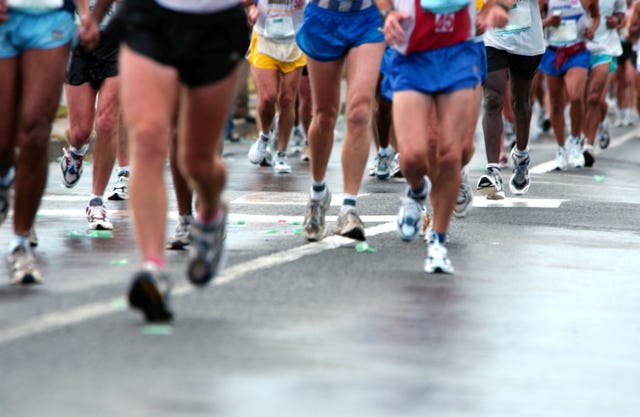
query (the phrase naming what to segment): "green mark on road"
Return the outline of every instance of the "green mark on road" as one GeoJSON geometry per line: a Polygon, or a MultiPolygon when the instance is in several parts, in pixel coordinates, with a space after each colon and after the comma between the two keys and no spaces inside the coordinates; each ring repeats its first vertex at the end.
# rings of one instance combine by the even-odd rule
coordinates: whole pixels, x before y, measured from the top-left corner
{"type": "Polygon", "coordinates": [[[599,175],[594,175],[594,177],[593,177],[596,183],[603,183],[605,180],[605,176],[599,175]]]}
{"type": "Polygon", "coordinates": [[[113,238],[113,235],[111,231],[105,230],[91,230],[87,235],[88,237],[93,238],[113,238]]]}
{"type": "Polygon", "coordinates": [[[355,247],[355,248],[358,253],[374,253],[378,251],[374,248],[370,247],[367,242],[359,242],[355,247]]]}
{"type": "Polygon", "coordinates": [[[127,265],[129,261],[128,259],[114,259],[110,261],[110,265],[127,265]]]}
{"type": "Polygon", "coordinates": [[[111,304],[112,306],[113,307],[119,310],[123,310],[127,308],[127,301],[123,298],[122,298],[114,300],[111,304]]]}
{"type": "Polygon", "coordinates": [[[151,325],[146,325],[141,328],[141,332],[145,335],[158,336],[164,336],[172,334],[172,326],[168,325],[153,324],[151,325]]]}

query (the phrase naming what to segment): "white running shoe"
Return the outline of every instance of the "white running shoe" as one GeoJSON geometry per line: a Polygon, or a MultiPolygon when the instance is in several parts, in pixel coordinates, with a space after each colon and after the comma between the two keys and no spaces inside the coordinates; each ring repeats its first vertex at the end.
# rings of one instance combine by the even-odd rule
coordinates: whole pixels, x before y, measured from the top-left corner
{"type": "Polygon", "coordinates": [[[490,166],[485,169],[485,174],[480,177],[475,190],[480,194],[484,196],[489,200],[501,200],[505,198],[504,187],[500,168],[494,166],[490,166]]]}
{"type": "Polygon", "coordinates": [[[407,187],[405,195],[401,200],[397,220],[397,228],[400,238],[404,241],[412,241],[418,233],[422,232],[424,215],[428,202],[431,185],[429,178],[425,176],[424,195],[420,198],[416,198],[411,195],[411,188],[407,187]]]}
{"type": "Polygon", "coordinates": [[[257,165],[266,166],[271,166],[272,164],[273,156],[269,148],[270,146],[270,140],[268,136],[261,134],[256,141],[251,147],[248,154],[248,158],[250,162],[257,165]]]}
{"type": "Polygon", "coordinates": [[[556,170],[564,171],[567,170],[569,162],[568,161],[568,156],[567,151],[565,147],[559,145],[556,151],[556,170]]]}
{"type": "Polygon", "coordinates": [[[569,161],[571,165],[577,168],[584,167],[585,163],[583,152],[582,140],[578,137],[573,137],[573,136],[569,138],[567,148],[569,161]]]}
{"type": "Polygon", "coordinates": [[[107,217],[107,212],[102,200],[99,198],[93,198],[89,203],[89,204],[86,208],[86,215],[90,230],[113,230],[113,225],[107,217]]]}
{"type": "Polygon", "coordinates": [[[88,147],[87,143],[78,150],[79,153],[74,152],[66,148],[62,148],[64,153],[61,159],[60,164],[62,175],[62,182],[65,187],[70,188],[74,187],[78,183],[83,171],[83,159],[88,147]]]}
{"type": "Polygon", "coordinates": [[[113,200],[120,201],[129,199],[128,190],[128,186],[130,177],[130,173],[127,171],[118,172],[117,181],[111,192],[107,198],[109,200],[113,200]]]}
{"type": "Polygon", "coordinates": [[[461,182],[458,196],[456,200],[456,204],[453,213],[455,217],[459,218],[463,218],[467,216],[470,212],[473,206],[473,195],[472,193],[468,175],[468,167],[464,167],[461,172],[461,182]]]}
{"type": "Polygon", "coordinates": [[[282,174],[288,174],[292,172],[291,166],[287,162],[287,157],[286,153],[282,151],[278,151],[273,161],[273,168],[275,173],[282,174]]]}
{"type": "Polygon", "coordinates": [[[440,243],[436,234],[433,231],[429,237],[427,255],[424,265],[424,271],[428,273],[439,273],[452,274],[454,273],[454,269],[448,256],[448,251],[445,245],[440,243]]]}

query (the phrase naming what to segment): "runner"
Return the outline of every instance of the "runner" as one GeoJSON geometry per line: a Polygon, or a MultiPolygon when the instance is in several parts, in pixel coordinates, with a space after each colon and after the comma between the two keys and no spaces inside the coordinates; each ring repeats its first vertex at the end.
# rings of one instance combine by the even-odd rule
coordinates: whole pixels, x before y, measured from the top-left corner
{"type": "Polygon", "coordinates": [[[248,59],[251,66],[251,71],[256,87],[258,99],[256,108],[260,131],[259,137],[249,151],[248,158],[253,164],[272,165],[275,173],[286,174],[291,172],[291,167],[287,161],[287,149],[295,118],[295,102],[303,68],[305,64],[305,58],[295,40],[295,35],[302,21],[305,3],[301,0],[258,0],[257,5],[251,5],[248,12],[250,22],[254,24],[248,59]],[[277,110],[279,116],[276,120],[277,134],[276,139],[270,136],[277,110]],[[275,157],[271,154],[270,147],[272,139],[275,139],[277,148],[275,157]]]}
{"type": "MultiPolygon", "coordinates": [[[[398,228],[401,239],[408,241],[413,239],[422,226],[422,214],[429,194],[433,210],[433,226],[428,238],[428,254],[424,264],[425,273],[453,273],[454,269],[449,259],[446,245],[446,234],[460,188],[463,148],[471,127],[476,122],[480,96],[475,89],[482,83],[482,71],[479,66],[483,56],[474,37],[475,2],[463,1],[447,2],[436,0],[424,0],[420,6],[409,0],[378,0],[377,3],[384,17],[384,37],[396,51],[391,60],[393,95],[393,115],[399,150],[402,171],[409,184],[398,214],[398,228]],[[438,129],[437,135],[430,135],[428,116],[434,108],[438,129]],[[405,26],[413,29],[406,32],[405,26]]],[[[480,27],[484,28],[494,22],[504,26],[511,3],[499,3],[489,2],[486,13],[479,16],[480,27]]]]}
{"type": "Polygon", "coordinates": [[[557,169],[566,170],[570,164],[575,167],[584,166],[584,160],[581,135],[584,118],[584,94],[590,59],[590,54],[584,41],[592,39],[600,19],[597,0],[539,0],[542,7],[546,7],[547,13],[542,25],[549,28],[547,40],[549,45],[542,58],[539,70],[544,73],[551,100],[551,123],[558,145],[556,156],[557,169]],[[570,104],[570,136],[567,144],[565,138],[565,126],[564,111],[567,99],[570,104]]]}
{"type": "Polygon", "coordinates": [[[248,45],[248,32],[245,13],[239,0],[128,0],[121,7],[117,17],[112,21],[113,29],[122,34],[124,42],[120,49],[122,107],[131,142],[133,175],[130,182],[130,204],[143,265],[141,270],[133,276],[128,294],[130,306],[142,311],[148,322],[172,320],[173,315],[169,301],[172,282],[167,271],[164,253],[167,199],[163,173],[169,146],[169,136],[178,108],[178,160],[181,171],[192,186],[199,204],[190,230],[191,238],[187,276],[194,285],[203,286],[216,276],[222,266],[227,209],[221,199],[226,173],[219,151],[219,144],[239,72],[239,65],[248,45]]]}
{"type": "Polygon", "coordinates": [[[487,162],[485,173],[479,178],[476,189],[482,195],[491,200],[505,199],[500,159],[500,150],[504,128],[502,115],[508,87],[515,124],[515,144],[511,150],[511,158],[514,169],[509,182],[509,187],[512,193],[518,195],[525,194],[530,186],[530,177],[528,170],[530,159],[528,146],[532,108],[530,100],[532,82],[545,48],[541,17],[538,0],[522,0],[516,2],[509,12],[509,24],[503,28],[488,30],[484,35],[484,42],[486,47],[488,68],[487,80],[484,87],[484,105],[483,128],[487,162]]]}
{"type": "MultiPolygon", "coordinates": [[[[69,147],[65,149],[60,162],[63,183],[67,188],[76,187],[83,170],[83,159],[89,147],[92,131],[96,131],[96,141],[93,158],[92,194],[85,209],[89,230],[113,230],[113,225],[107,215],[104,195],[113,167],[118,146],[127,146],[126,140],[120,140],[119,136],[122,132],[120,120],[118,62],[118,42],[105,34],[104,30],[115,10],[114,1],[100,2],[104,5],[111,4],[110,9],[96,9],[96,0],[91,0],[90,5],[95,19],[100,22],[101,37],[97,48],[88,53],[80,46],[76,46],[73,50],[67,73],[65,92],[69,117],[69,125],[67,132],[69,147]]],[[[112,194],[118,199],[126,199],[129,170],[125,167],[118,171],[118,184],[112,194]]]]}
{"type": "Polygon", "coordinates": [[[0,0],[0,86],[0,108],[2,112],[0,119],[0,225],[6,219],[10,204],[10,188],[14,187],[13,235],[8,248],[9,279],[12,284],[34,284],[43,282],[43,277],[36,265],[29,237],[45,187],[47,177],[49,136],[60,99],[70,47],[77,31],[82,45],[89,50],[95,47],[99,37],[97,24],[90,14],[87,0],[66,1],[24,0],[12,0],[10,6],[8,0],[0,0]],[[74,20],[74,3],[80,17],[80,24],[77,30],[74,20]]]}
{"type": "Polygon", "coordinates": [[[303,234],[308,241],[317,241],[323,239],[327,231],[325,216],[331,201],[331,194],[326,185],[325,178],[334,139],[334,130],[340,109],[340,91],[343,68],[346,64],[347,95],[346,100],[346,133],[342,148],[342,166],[344,197],[337,223],[334,228],[334,233],[358,240],[365,240],[364,225],[356,212],[356,200],[366,165],[370,146],[369,129],[372,102],[384,48],[383,35],[379,30],[381,23],[379,12],[372,0],[348,0],[342,1],[312,0],[305,9],[304,21],[297,34],[297,40],[300,47],[307,56],[307,64],[310,78],[313,115],[308,137],[310,149],[312,185],[303,224],[303,234]]]}
{"type": "Polygon", "coordinates": [[[599,0],[599,5],[601,20],[592,41],[587,42],[587,47],[591,53],[590,68],[586,90],[586,107],[584,123],[584,133],[586,141],[583,153],[585,167],[592,167],[595,162],[594,147],[596,136],[600,130],[601,143],[608,142],[602,136],[610,136],[606,119],[608,112],[608,106],[605,98],[609,82],[617,68],[617,57],[623,53],[618,30],[620,29],[627,9],[625,0],[599,0]]]}

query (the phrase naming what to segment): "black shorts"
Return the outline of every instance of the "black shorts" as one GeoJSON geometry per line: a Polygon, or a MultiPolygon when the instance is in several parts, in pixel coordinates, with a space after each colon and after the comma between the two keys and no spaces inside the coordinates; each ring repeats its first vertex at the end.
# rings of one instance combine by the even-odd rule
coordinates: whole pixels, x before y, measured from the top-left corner
{"type": "Polygon", "coordinates": [[[542,55],[529,56],[513,54],[503,50],[487,46],[486,48],[488,72],[490,72],[504,69],[508,69],[511,77],[522,80],[532,80],[536,74],[542,55]]]}
{"type": "Polygon", "coordinates": [[[625,61],[630,60],[633,66],[635,67],[637,54],[633,49],[632,43],[627,41],[621,41],[622,48],[623,50],[622,55],[618,56],[617,59],[618,66],[624,65],[625,61]]]}
{"type": "Polygon", "coordinates": [[[88,82],[94,89],[98,90],[103,82],[106,78],[113,77],[118,75],[118,51],[119,47],[118,43],[114,40],[101,34],[99,45],[94,50],[87,52],[79,45],[74,48],[71,54],[68,65],[66,78],[65,82],[70,85],[78,86],[88,82]]]}
{"type": "Polygon", "coordinates": [[[244,10],[239,6],[213,13],[189,13],[179,12],[161,7],[153,0],[125,0],[116,13],[107,30],[120,38],[131,49],[164,65],[171,66],[177,70],[181,81],[188,86],[195,87],[213,83],[222,79],[231,73],[238,63],[243,60],[249,44],[249,31],[244,10]]]}

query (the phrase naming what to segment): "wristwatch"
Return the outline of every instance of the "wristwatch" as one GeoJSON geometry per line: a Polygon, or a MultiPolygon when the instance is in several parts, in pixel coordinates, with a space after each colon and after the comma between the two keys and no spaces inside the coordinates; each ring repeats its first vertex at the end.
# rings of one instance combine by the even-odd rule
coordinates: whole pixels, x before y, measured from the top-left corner
{"type": "Polygon", "coordinates": [[[380,11],[380,14],[382,18],[383,22],[383,24],[390,12],[394,10],[391,6],[390,8],[385,9],[380,11]]]}

